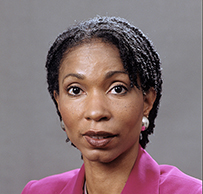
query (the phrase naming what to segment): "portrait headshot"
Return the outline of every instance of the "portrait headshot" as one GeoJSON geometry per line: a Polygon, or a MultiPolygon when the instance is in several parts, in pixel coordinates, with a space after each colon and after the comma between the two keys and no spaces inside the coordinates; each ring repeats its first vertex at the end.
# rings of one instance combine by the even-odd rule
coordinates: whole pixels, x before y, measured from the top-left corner
{"type": "Polygon", "coordinates": [[[0,123],[1,129],[1,155],[0,166],[2,170],[0,177],[0,193],[13,193],[32,194],[41,193],[98,194],[116,193],[128,194],[132,193],[169,194],[202,193],[201,134],[202,127],[201,122],[202,107],[201,98],[201,3],[179,0],[170,2],[158,0],[152,1],[106,1],[98,2],[73,0],[69,1],[44,1],[36,2],[14,1],[0,2],[1,30],[0,36],[1,42],[1,95],[0,123]]]}

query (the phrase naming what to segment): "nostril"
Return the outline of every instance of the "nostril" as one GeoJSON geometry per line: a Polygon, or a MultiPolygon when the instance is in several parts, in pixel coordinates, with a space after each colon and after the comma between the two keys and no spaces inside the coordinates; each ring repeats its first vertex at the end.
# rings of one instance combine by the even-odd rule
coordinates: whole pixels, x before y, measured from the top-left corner
{"type": "Polygon", "coordinates": [[[108,117],[103,117],[98,120],[100,121],[105,121],[109,120],[108,117]]]}
{"type": "Polygon", "coordinates": [[[104,116],[106,117],[94,117],[94,118],[90,116],[91,117],[86,117],[86,120],[95,120],[96,122],[107,121],[109,120],[109,117],[104,116]]]}
{"type": "Polygon", "coordinates": [[[91,120],[90,117],[86,117],[86,120],[91,120]]]}

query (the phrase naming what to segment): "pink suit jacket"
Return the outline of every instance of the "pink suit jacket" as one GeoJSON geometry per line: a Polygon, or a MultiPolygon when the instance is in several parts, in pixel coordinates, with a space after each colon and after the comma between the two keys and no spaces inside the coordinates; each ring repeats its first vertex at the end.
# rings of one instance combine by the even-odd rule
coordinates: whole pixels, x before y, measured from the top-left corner
{"type": "MultiPolygon", "coordinates": [[[[158,165],[151,157],[147,152],[140,147],[137,159],[129,177],[123,190],[121,194],[202,194],[202,181],[189,176],[183,173],[175,167],[167,165],[158,165]]],[[[40,180],[34,180],[29,182],[25,187],[22,192],[22,194],[79,194],[84,194],[83,190],[85,174],[84,164],[81,168],[60,174],[47,177],[40,180]]]]}

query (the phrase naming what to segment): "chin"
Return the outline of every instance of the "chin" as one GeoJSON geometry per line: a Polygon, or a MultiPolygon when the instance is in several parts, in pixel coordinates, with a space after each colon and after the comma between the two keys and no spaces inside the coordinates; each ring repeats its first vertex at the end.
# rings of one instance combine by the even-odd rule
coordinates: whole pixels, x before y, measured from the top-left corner
{"type": "Polygon", "coordinates": [[[108,151],[104,150],[104,151],[101,150],[93,150],[88,153],[84,153],[83,155],[83,159],[84,161],[86,160],[92,162],[107,163],[109,163],[113,161],[116,157],[113,157],[112,154],[108,153],[104,153],[108,151]]]}

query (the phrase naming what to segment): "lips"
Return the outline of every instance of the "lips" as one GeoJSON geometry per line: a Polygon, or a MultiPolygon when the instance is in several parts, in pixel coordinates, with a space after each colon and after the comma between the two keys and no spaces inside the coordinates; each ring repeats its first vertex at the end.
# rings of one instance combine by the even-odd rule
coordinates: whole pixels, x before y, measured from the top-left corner
{"type": "Polygon", "coordinates": [[[96,148],[100,148],[104,147],[112,141],[117,135],[110,133],[101,131],[97,132],[93,131],[89,131],[87,132],[83,135],[88,143],[93,147],[96,148]]]}

